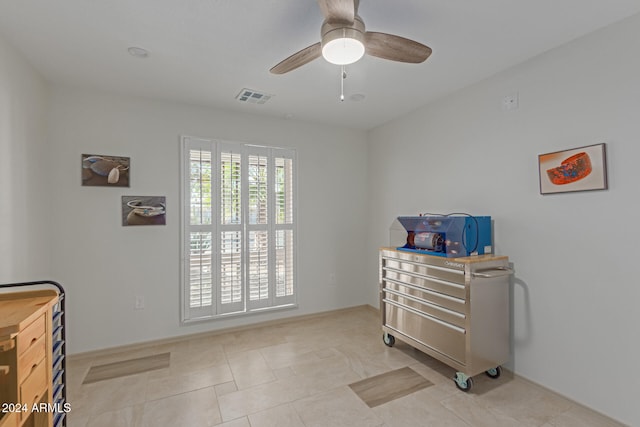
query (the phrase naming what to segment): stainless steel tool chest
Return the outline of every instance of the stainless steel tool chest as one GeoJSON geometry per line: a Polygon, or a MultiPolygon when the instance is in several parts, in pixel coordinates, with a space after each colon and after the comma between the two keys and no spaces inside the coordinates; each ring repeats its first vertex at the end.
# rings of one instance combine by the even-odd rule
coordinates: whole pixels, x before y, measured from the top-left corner
{"type": "Polygon", "coordinates": [[[491,377],[497,378],[501,371],[500,365],[509,360],[509,278],[512,273],[507,256],[482,255],[459,258],[448,258],[422,254],[390,248],[381,248],[380,253],[379,271],[380,299],[384,343],[392,347],[396,339],[407,343],[457,370],[454,380],[459,389],[467,391],[472,387],[472,376],[485,372],[491,377]]]}

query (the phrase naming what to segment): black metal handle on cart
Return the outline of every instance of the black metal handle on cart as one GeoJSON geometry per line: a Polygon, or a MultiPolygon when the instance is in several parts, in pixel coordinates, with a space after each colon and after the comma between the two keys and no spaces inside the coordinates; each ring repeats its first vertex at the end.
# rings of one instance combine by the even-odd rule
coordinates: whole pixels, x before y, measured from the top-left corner
{"type": "MultiPolygon", "coordinates": [[[[52,375],[54,384],[60,379],[59,388],[53,387],[52,390],[53,404],[60,403],[58,410],[62,410],[63,404],[66,403],[66,344],[65,307],[65,291],[61,284],[54,281],[43,280],[43,281],[24,282],[20,283],[0,284],[0,288],[28,287],[37,286],[52,286],[58,289],[58,302],[60,309],[57,314],[61,329],[54,328],[54,336],[60,333],[60,338],[54,345],[54,354],[57,349],[60,349],[61,355],[58,359],[53,360],[54,368],[58,366],[57,372],[52,375]],[[57,394],[59,396],[56,400],[57,394]]],[[[67,427],[65,412],[59,412],[54,415],[53,427],[67,427]]]]}

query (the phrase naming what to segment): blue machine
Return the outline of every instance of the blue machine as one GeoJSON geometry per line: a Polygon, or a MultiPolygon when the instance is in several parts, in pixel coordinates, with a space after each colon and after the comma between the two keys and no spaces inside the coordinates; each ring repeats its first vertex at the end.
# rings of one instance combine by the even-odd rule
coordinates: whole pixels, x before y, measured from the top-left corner
{"type": "Polygon", "coordinates": [[[492,253],[491,216],[475,216],[456,214],[444,215],[402,216],[397,219],[407,231],[407,241],[405,245],[396,249],[445,257],[463,257],[473,255],[480,255],[492,253]]]}

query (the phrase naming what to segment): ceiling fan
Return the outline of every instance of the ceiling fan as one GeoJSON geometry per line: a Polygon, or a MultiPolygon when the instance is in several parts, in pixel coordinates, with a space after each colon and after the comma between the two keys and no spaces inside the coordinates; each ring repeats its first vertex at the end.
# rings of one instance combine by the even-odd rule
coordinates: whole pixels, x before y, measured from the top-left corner
{"type": "Polygon", "coordinates": [[[372,56],[394,61],[409,63],[420,63],[426,60],[432,52],[431,48],[415,41],[398,36],[384,33],[365,31],[365,24],[358,14],[359,0],[317,0],[324,17],[324,21],[321,28],[321,41],[299,51],[279,63],[269,71],[274,74],[283,74],[293,70],[321,56],[330,62],[339,65],[346,65],[357,61],[366,53],[372,56]]]}

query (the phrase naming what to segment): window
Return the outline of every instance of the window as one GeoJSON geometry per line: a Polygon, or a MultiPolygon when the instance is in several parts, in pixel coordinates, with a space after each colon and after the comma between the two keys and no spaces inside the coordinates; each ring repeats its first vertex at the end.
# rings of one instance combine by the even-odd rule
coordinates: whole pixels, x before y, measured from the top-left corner
{"type": "Polygon", "coordinates": [[[181,216],[182,230],[182,320],[189,321],[296,305],[295,258],[296,227],[295,218],[295,154],[293,150],[183,137],[181,146],[183,211],[181,216]]]}

